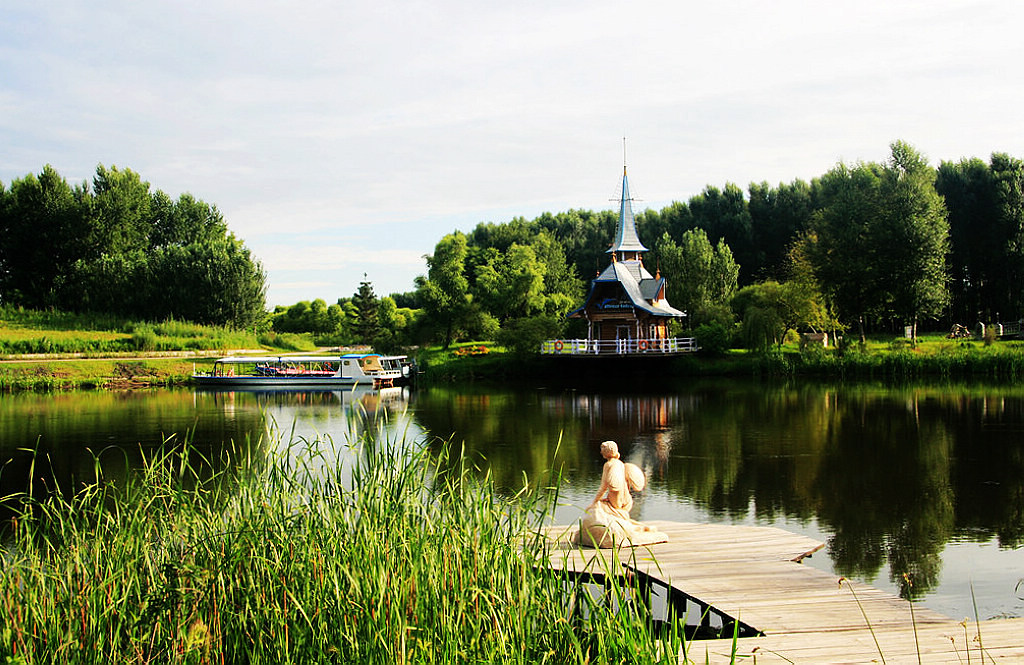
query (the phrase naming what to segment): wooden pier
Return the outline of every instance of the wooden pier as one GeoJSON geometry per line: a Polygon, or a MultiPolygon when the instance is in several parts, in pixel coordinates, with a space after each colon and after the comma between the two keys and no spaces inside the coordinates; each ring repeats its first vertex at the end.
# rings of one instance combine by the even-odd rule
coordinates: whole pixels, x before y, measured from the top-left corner
{"type": "Polygon", "coordinates": [[[684,598],[695,607],[694,615],[704,622],[710,617],[727,628],[736,620],[749,636],[736,640],[736,654],[732,639],[691,640],[679,662],[710,663],[967,663],[1024,662],[1024,618],[981,621],[950,618],[873,587],[843,580],[800,562],[824,544],[777,528],[667,522],[648,522],[669,536],[669,543],[617,550],[598,550],[571,546],[567,539],[574,527],[549,528],[552,567],[578,574],[616,570],[648,579],[654,591],[662,584],[671,598],[684,598]]]}

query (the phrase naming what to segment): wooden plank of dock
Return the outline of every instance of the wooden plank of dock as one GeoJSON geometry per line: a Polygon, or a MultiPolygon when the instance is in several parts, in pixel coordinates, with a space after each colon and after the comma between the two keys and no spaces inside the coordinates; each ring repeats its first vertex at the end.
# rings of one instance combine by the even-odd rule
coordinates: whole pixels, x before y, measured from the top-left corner
{"type": "MultiPolygon", "coordinates": [[[[669,535],[668,543],[612,551],[572,547],[567,540],[571,528],[558,527],[547,530],[552,542],[551,563],[554,568],[596,573],[605,572],[610,565],[641,571],[672,588],[762,632],[764,636],[738,639],[735,661],[765,663],[906,663],[1024,662],[1024,619],[960,622],[868,585],[840,581],[835,576],[798,562],[824,546],[819,541],[771,527],[665,522],[647,523],[669,535]]],[[[695,662],[734,662],[732,640],[702,640],[690,642],[687,658],[695,662]]]]}

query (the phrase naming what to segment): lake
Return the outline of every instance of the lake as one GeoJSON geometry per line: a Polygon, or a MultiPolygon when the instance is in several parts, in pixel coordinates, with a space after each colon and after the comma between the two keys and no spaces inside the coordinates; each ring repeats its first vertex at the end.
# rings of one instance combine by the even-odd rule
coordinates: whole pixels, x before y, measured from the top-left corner
{"type": "Polygon", "coordinates": [[[622,388],[606,391],[445,387],[348,392],[202,392],[179,389],[116,392],[22,393],[0,396],[0,461],[9,461],[0,472],[0,496],[27,488],[30,455],[23,449],[37,449],[46,463],[37,463],[36,482],[70,487],[96,477],[96,459],[107,479],[131,472],[168,437],[188,438],[213,460],[227,441],[262,456],[292,441],[292,454],[313,437],[328,436],[339,444],[369,428],[417,438],[439,450],[446,440],[491,472],[498,486],[512,493],[524,479],[544,483],[553,469],[561,475],[558,523],[572,523],[595,495],[601,474],[600,441],[617,440],[624,458],[644,468],[650,485],[637,499],[634,518],[771,525],[819,539],[827,545],[805,564],[900,593],[953,618],[1024,617],[1024,550],[1024,387],[986,384],[916,384],[896,387],[870,383],[761,382],[752,380],[706,380],[645,392],[622,388]]]}

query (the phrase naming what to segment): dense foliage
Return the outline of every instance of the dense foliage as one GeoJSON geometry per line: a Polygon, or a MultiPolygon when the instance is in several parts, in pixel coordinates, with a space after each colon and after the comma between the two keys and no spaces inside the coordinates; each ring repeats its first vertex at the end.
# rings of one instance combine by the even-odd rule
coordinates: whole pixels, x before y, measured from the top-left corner
{"type": "MultiPolygon", "coordinates": [[[[988,165],[977,158],[930,167],[925,156],[905,142],[895,141],[886,163],[841,163],[817,179],[786,184],[751,183],[746,197],[736,184],[707,188],[684,203],[677,201],[659,211],[649,209],[636,215],[638,234],[652,249],[644,258],[646,266],[668,278],[668,301],[689,314],[686,325],[691,331],[713,323],[715,331],[729,330],[739,320],[737,332],[754,347],[780,342],[786,331],[894,330],[923,321],[945,330],[953,323],[1012,321],[1024,315],[1024,162],[996,152],[988,165]],[[746,323],[748,314],[760,320],[746,323]]],[[[472,232],[447,234],[427,259],[429,271],[416,282],[428,337],[444,343],[505,333],[507,341],[514,341],[513,330],[530,331],[529,337],[571,334],[563,315],[581,304],[585,285],[609,260],[607,252],[618,219],[613,211],[571,210],[527,220],[519,217],[503,224],[481,223],[472,232]]]]}
{"type": "MultiPolygon", "coordinates": [[[[752,340],[776,340],[787,331],[896,330],[922,322],[934,328],[1016,320],[1024,314],[1024,162],[1001,153],[931,167],[922,153],[897,140],[886,163],[840,163],[817,179],[786,184],[750,183],[746,193],[733,183],[708,187],[687,201],[636,214],[638,234],[650,248],[644,263],[667,278],[669,302],[690,314],[684,326],[692,331],[710,324],[752,340]],[[759,284],[759,292],[741,290],[759,284]]],[[[28,307],[107,312],[152,320],[174,318],[239,327],[261,320],[265,277],[261,266],[228,230],[218,209],[184,194],[175,202],[130,171],[100,166],[92,183],[71,187],[48,165],[38,177],[31,175],[0,188],[0,302],[28,307]]],[[[307,334],[311,344],[368,344],[389,350],[417,344],[489,338],[526,353],[537,339],[584,334],[566,314],[582,304],[589,280],[605,267],[618,216],[612,211],[570,210],[500,223],[484,222],[468,233],[455,231],[440,238],[412,292],[378,298],[366,276],[357,292],[332,304],[318,299],[276,309],[271,318],[275,332],[307,334]]]]}
{"type": "Polygon", "coordinates": [[[265,273],[241,241],[232,235],[217,208],[184,193],[175,201],[130,170],[98,165],[93,182],[72,186],[48,164],[38,176],[30,174],[0,189],[0,303],[30,308],[101,312],[146,320],[183,319],[199,323],[244,328],[263,319],[265,303],[265,273]]]}

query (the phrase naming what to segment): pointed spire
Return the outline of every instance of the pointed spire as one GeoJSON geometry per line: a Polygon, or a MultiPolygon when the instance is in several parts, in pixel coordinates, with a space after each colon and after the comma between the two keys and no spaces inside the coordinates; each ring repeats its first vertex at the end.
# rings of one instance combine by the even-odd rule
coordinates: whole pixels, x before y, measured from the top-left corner
{"type": "Polygon", "coordinates": [[[620,209],[616,235],[609,253],[616,252],[644,252],[649,251],[640,241],[637,235],[634,214],[632,208],[632,199],[629,193],[626,165],[624,163],[622,193],[620,199],[620,209]]]}

